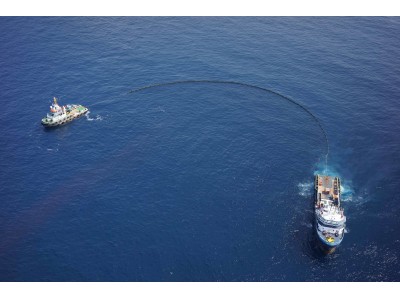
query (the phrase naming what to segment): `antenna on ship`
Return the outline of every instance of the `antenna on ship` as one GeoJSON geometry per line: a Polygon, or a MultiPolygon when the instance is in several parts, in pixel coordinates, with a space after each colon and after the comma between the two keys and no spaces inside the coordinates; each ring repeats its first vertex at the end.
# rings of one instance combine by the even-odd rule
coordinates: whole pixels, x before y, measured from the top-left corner
{"type": "Polygon", "coordinates": [[[57,98],[55,97],[53,97],[54,103],[57,104],[57,98]]]}

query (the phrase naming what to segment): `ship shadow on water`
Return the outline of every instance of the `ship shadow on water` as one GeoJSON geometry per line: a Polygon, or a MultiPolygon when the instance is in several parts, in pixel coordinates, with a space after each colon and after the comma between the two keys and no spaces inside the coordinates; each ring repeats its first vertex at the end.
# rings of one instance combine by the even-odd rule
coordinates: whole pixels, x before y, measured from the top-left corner
{"type": "Polygon", "coordinates": [[[43,125],[43,132],[51,132],[55,130],[61,128],[59,127],[44,127],[43,125]]]}

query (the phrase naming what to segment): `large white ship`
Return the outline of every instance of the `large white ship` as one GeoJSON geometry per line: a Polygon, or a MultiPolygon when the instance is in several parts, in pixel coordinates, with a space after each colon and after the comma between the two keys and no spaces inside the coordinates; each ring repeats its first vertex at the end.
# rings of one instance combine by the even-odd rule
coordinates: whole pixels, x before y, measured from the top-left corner
{"type": "Polygon", "coordinates": [[[315,175],[315,227],[318,238],[322,246],[328,253],[332,253],[340,244],[344,238],[346,218],[344,214],[344,210],[341,206],[340,180],[338,177],[334,177],[322,175],[315,175]]]}

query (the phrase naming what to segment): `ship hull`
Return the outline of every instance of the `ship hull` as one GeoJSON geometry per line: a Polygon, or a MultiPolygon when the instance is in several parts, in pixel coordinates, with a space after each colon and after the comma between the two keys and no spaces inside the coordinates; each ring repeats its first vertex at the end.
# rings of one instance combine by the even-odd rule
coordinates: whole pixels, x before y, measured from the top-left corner
{"type": "MultiPolygon", "coordinates": [[[[334,242],[329,242],[327,241],[325,236],[321,234],[318,230],[317,225],[314,228],[316,236],[317,236],[317,242],[319,247],[324,253],[329,254],[333,253],[340,245],[343,239],[343,237],[339,238],[335,238],[334,242]]],[[[317,224],[317,221],[314,222],[317,224]]]]}
{"type": "Polygon", "coordinates": [[[46,118],[42,119],[41,124],[45,127],[55,127],[64,125],[84,115],[89,111],[88,108],[86,108],[79,112],[72,113],[64,118],[62,118],[56,121],[52,122],[50,122],[46,121],[46,118]]]}

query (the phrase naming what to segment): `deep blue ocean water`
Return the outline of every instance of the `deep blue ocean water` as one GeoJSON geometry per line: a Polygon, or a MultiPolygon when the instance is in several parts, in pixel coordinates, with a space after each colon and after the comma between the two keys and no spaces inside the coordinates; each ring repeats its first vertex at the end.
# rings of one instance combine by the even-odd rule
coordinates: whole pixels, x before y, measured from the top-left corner
{"type": "Polygon", "coordinates": [[[400,18],[394,18],[117,18],[2,18],[0,22],[0,281],[400,281],[400,198],[397,190],[400,182],[399,150],[400,76],[400,18]],[[348,220],[344,241],[334,254],[325,257],[315,246],[312,233],[313,174],[324,169],[325,138],[315,119],[300,107],[273,93],[247,86],[217,82],[193,82],[159,86],[128,93],[143,86],[186,80],[233,81],[270,89],[292,99],[312,112],[320,121],[329,139],[328,173],[341,176],[343,184],[343,204],[348,220]],[[89,107],[90,115],[51,131],[43,129],[39,121],[47,112],[53,95],[61,104],[80,103],[89,107]]]}

